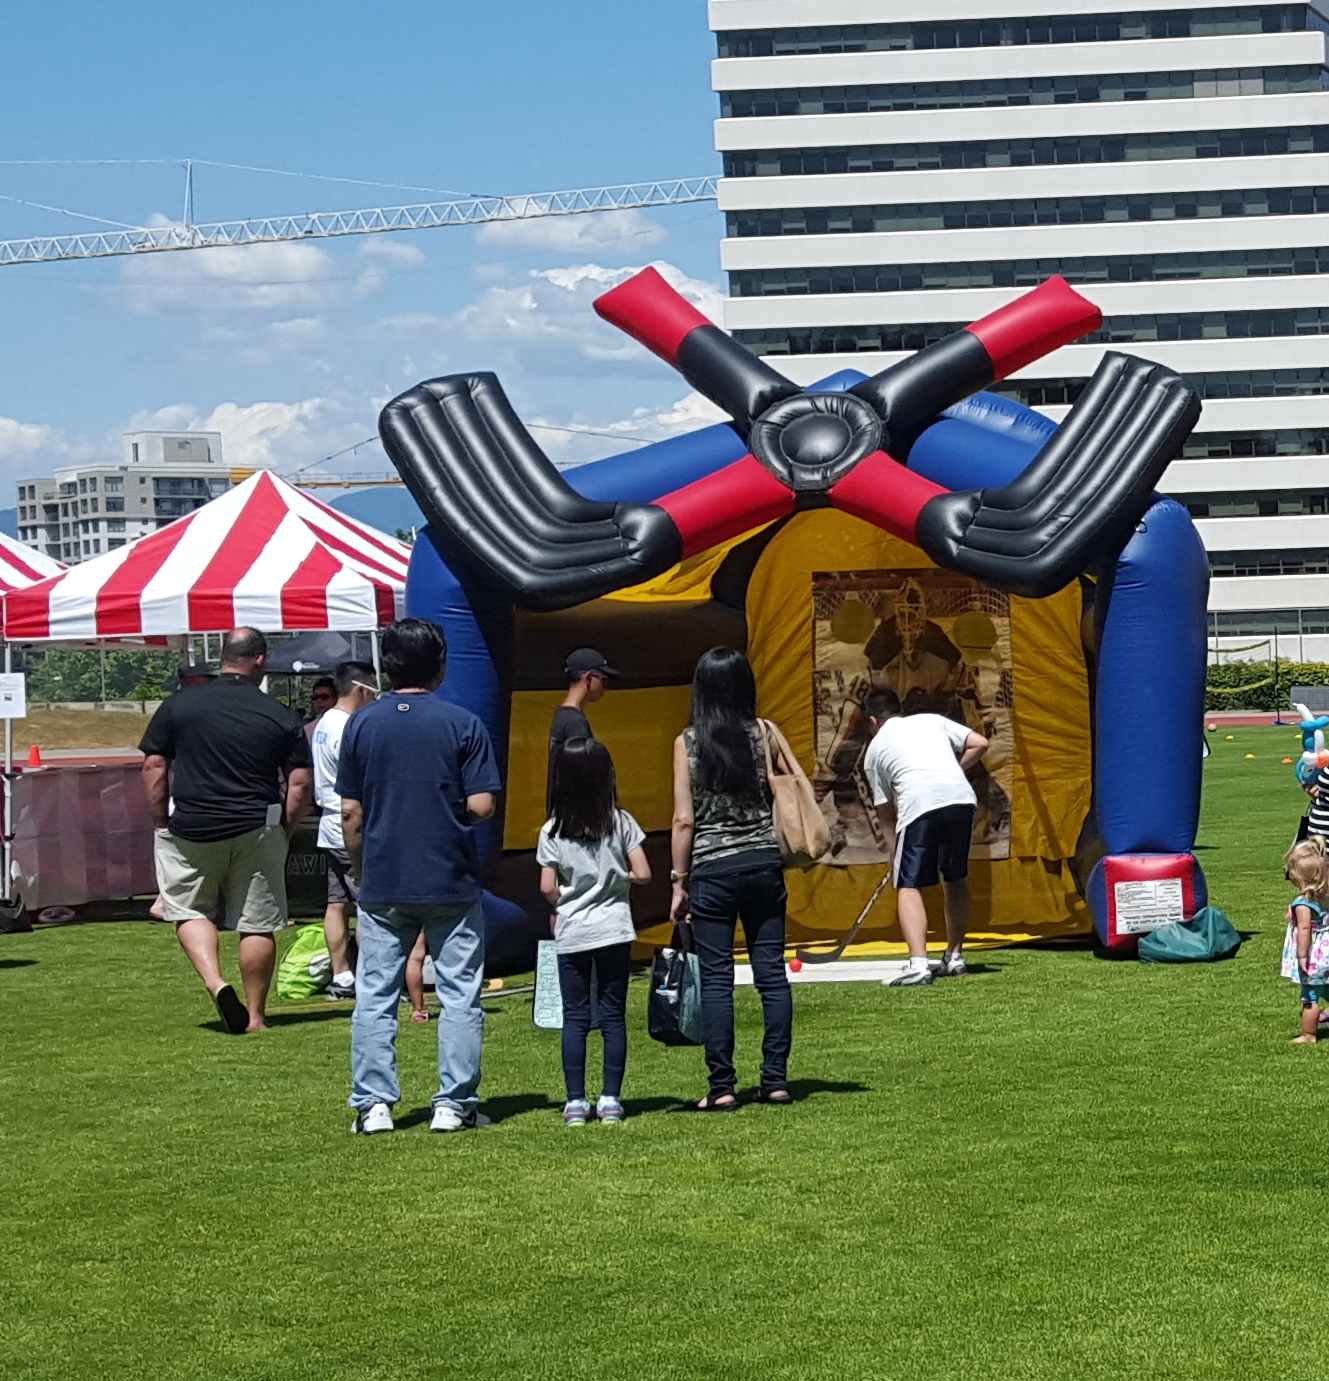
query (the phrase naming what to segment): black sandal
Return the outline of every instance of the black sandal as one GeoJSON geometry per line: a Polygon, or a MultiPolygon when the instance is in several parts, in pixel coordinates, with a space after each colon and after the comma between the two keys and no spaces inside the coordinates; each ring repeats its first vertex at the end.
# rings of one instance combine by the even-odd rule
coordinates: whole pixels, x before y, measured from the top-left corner
{"type": "Polygon", "coordinates": [[[218,1013],[228,1033],[233,1035],[246,1034],[249,1021],[249,1012],[239,998],[235,990],[229,983],[212,994],[218,1013]]]}
{"type": "Polygon", "coordinates": [[[783,1085],[758,1089],[758,1101],[769,1104],[780,1106],[791,1104],[794,1100],[788,1088],[783,1085]]]}
{"type": "Polygon", "coordinates": [[[693,1106],[696,1111],[711,1113],[728,1113],[736,1111],[740,1106],[736,1095],[728,1091],[723,1091],[719,1093],[709,1093],[701,1100],[693,1106]],[[717,1101],[723,1098],[728,1098],[727,1102],[717,1101]]]}

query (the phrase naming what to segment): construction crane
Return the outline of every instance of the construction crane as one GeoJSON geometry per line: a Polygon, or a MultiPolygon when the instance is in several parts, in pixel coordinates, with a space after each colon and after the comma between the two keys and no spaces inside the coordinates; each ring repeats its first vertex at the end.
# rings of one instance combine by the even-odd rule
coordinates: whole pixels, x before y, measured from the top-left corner
{"type": "Polygon", "coordinates": [[[0,266],[123,256],[439,228],[619,210],[641,209],[716,200],[716,178],[700,177],[545,193],[471,198],[407,206],[313,213],[200,224],[185,221],[157,226],[115,229],[81,234],[0,241],[0,266]]]}

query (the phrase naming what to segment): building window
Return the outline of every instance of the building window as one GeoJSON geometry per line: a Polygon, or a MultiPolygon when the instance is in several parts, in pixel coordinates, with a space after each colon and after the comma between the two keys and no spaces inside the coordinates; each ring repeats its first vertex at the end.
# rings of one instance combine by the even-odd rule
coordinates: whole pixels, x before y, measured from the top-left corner
{"type": "Polygon", "coordinates": [[[101,546],[100,539],[94,539],[92,543],[93,552],[96,554],[100,554],[101,546]]]}
{"type": "Polygon", "coordinates": [[[1322,90],[1329,84],[1324,68],[1316,66],[1281,67],[1142,73],[1117,73],[1095,76],[1065,75],[959,81],[723,91],[719,94],[722,118],[750,118],[829,114],[898,112],[920,110],[1203,98],[1234,95],[1286,94],[1322,90]]]}
{"type": "MultiPolygon", "coordinates": [[[[140,475],[137,481],[141,484],[147,484],[149,478],[145,475],[140,475]]],[[[137,460],[138,458],[136,453],[133,459],[137,460]]],[[[133,449],[137,452],[138,448],[137,446],[133,449]]]]}
{"type": "Polygon", "coordinates": [[[1216,577],[1319,574],[1329,574],[1329,548],[1303,548],[1281,550],[1211,551],[1209,557],[1211,572],[1216,577]]]}
{"type": "Polygon", "coordinates": [[[1155,12],[1109,12],[1098,14],[812,26],[795,28],[739,29],[717,33],[718,56],[739,57],[949,49],[977,47],[1097,42],[1177,37],[1292,32],[1325,28],[1325,21],[1303,3],[1155,12]]]}
{"type": "Polygon", "coordinates": [[[136,441],[131,444],[131,463],[137,464],[140,458],[139,445],[136,441]]]}
{"type": "Polygon", "coordinates": [[[1262,249],[1147,255],[1046,258],[1009,261],[973,261],[933,264],[892,264],[831,267],[807,267],[733,271],[728,275],[732,297],[757,297],[899,292],[957,288],[1034,287],[1057,274],[1076,284],[1167,281],[1199,279],[1329,274],[1329,246],[1302,249],[1262,249]]]}
{"type": "Polygon", "coordinates": [[[118,476],[105,476],[103,483],[103,490],[107,493],[121,493],[123,486],[123,477],[118,476]]]}
{"type": "Polygon", "coordinates": [[[89,541],[85,540],[82,543],[82,554],[86,556],[91,554],[91,545],[89,541]]]}
{"type": "Polygon", "coordinates": [[[79,502],[79,511],[86,514],[88,511],[88,501],[82,498],[79,502]]]}
{"type": "Polygon", "coordinates": [[[727,235],[739,238],[952,229],[1029,227],[1039,225],[1106,223],[1322,213],[1329,210],[1329,186],[1211,192],[1149,193],[1101,197],[1083,196],[1021,200],[782,209],[728,213],[727,235]]]}
{"type": "MultiPolygon", "coordinates": [[[[1083,338],[1084,342],[1130,343],[1168,341],[1309,336],[1329,334],[1329,308],[1310,307],[1298,309],[1121,316],[1106,318],[1102,329],[1083,338]]],[[[789,355],[916,351],[961,331],[965,323],[905,324],[735,330],[732,336],[760,355],[789,355]]]]}
{"type": "MultiPolygon", "coordinates": [[[[1202,398],[1238,398],[1300,396],[1329,394],[1329,369],[1306,368],[1294,369],[1281,369],[1199,373],[1187,373],[1187,380],[1194,385],[1202,398]]],[[[1088,382],[1087,378],[1050,378],[1004,381],[991,386],[988,391],[1011,397],[1032,407],[1072,405],[1079,397],[1088,382]]]]}
{"type": "Polygon", "coordinates": [[[126,546],[126,539],[122,538],[112,538],[107,540],[107,551],[126,546]]]}
{"type": "Polygon", "coordinates": [[[88,479],[88,489],[90,493],[97,492],[98,481],[95,476],[88,479]]]}
{"type": "Polygon", "coordinates": [[[99,502],[97,498],[92,498],[90,501],[91,512],[95,513],[98,512],[98,504],[99,502]]]}
{"type": "Polygon", "coordinates": [[[1217,518],[1263,516],[1318,515],[1329,513],[1329,493],[1322,491],[1289,491],[1232,492],[1201,494],[1184,494],[1179,497],[1194,518],[1217,518]]]}
{"type": "Polygon", "coordinates": [[[106,530],[109,532],[124,532],[126,529],[126,524],[124,518],[111,518],[106,520],[106,530]]]}
{"type": "Polygon", "coordinates": [[[78,481],[79,493],[83,494],[87,492],[87,483],[85,479],[81,479],[78,481]]]}
{"type": "Polygon", "coordinates": [[[124,504],[125,502],[123,497],[109,496],[105,499],[105,512],[124,512],[124,504]]]}

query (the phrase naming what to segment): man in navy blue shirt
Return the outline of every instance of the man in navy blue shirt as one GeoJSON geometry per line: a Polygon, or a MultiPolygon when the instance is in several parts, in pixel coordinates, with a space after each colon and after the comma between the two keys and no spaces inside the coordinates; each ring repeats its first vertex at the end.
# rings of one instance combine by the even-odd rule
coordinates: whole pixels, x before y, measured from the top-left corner
{"type": "Polygon", "coordinates": [[[406,963],[417,938],[423,930],[434,965],[438,999],[439,1083],[430,1131],[451,1132],[482,1126],[477,1093],[481,1068],[484,929],[475,824],[493,815],[501,784],[490,740],[477,716],[435,695],[443,679],[447,647],[440,627],[423,619],[404,619],[387,628],[383,637],[382,665],[395,690],[357,713],[346,725],[335,790],[341,796],[344,840],[359,878],[359,955],[352,1029],[352,1131],[367,1133],[393,1131],[392,1106],[401,1098],[395,1047],[406,963]]]}

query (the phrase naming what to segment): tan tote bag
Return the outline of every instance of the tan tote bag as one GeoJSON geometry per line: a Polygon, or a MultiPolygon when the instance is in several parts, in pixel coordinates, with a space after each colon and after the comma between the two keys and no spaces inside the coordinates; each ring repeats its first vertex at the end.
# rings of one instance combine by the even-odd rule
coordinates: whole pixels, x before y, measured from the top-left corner
{"type": "Polygon", "coordinates": [[[771,721],[761,720],[767,778],[771,793],[773,825],[785,867],[805,868],[812,866],[827,853],[830,843],[828,825],[816,800],[813,787],[780,730],[771,721]]]}

